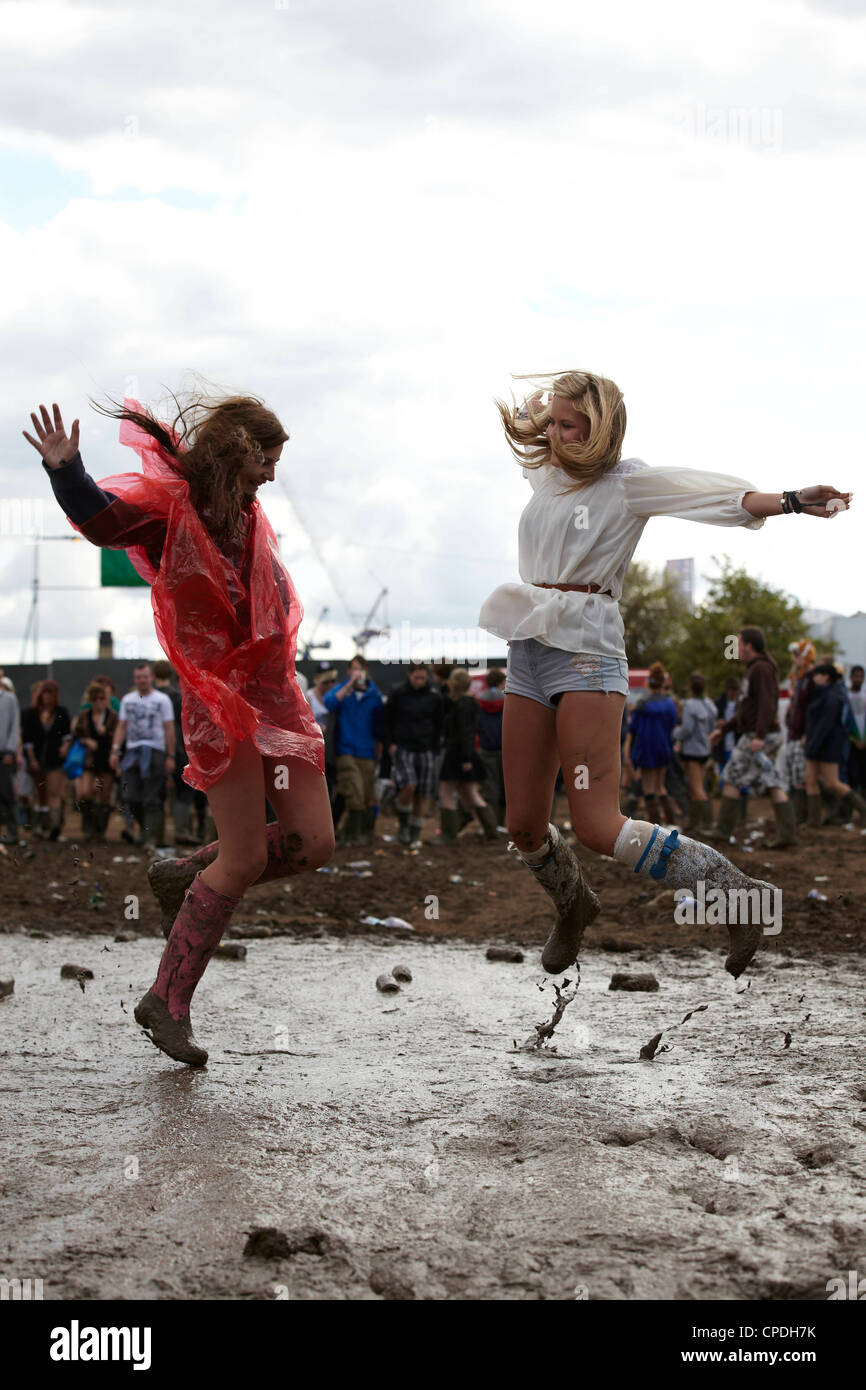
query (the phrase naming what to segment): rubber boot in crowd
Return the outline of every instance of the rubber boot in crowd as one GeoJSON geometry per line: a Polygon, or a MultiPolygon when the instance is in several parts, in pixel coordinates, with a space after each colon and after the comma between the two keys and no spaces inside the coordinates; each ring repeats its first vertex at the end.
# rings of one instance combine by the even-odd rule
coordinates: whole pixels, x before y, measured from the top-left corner
{"type": "Polygon", "coordinates": [[[853,818],[853,813],[856,808],[860,816],[861,825],[866,825],[866,801],[853,787],[845,796],[840,799],[839,805],[844,824],[850,823],[853,818]]]}
{"type": "Polygon", "coordinates": [[[410,823],[410,808],[397,802],[396,807],[399,825],[398,834],[398,843],[407,846],[410,844],[412,837],[410,823]]]}
{"type": "Polygon", "coordinates": [[[438,843],[445,845],[456,845],[458,841],[458,833],[460,828],[459,813],[457,809],[444,808],[440,806],[439,812],[440,824],[440,835],[438,843]]]}
{"type": "Polygon", "coordinates": [[[797,788],[793,787],[788,790],[788,797],[794,807],[795,820],[797,824],[805,824],[807,820],[807,802],[805,788],[801,787],[797,788]]]}
{"type": "Polygon", "coordinates": [[[798,844],[794,806],[792,802],[789,800],[783,803],[771,802],[776,824],[776,835],[774,839],[767,841],[765,848],[772,850],[791,847],[798,844]]]}
{"type": "Polygon", "coordinates": [[[709,824],[704,831],[704,838],[729,843],[732,836],[740,824],[740,817],[739,802],[729,797],[721,796],[719,804],[718,820],[715,825],[709,824]]]}
{"type": "Polygon", "coordinates": [[[96,826],[95,813],[98,809],[93,801],[87,797],[80,801],[79,806],[81,821],[82,838],[86,842],[92,841],[96,836],[96,826]]]}

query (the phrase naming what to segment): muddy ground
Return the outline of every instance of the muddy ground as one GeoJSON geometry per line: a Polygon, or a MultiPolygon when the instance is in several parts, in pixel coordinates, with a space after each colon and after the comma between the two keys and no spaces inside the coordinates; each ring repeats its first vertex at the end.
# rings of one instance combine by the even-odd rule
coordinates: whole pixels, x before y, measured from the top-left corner
{"type": "Polygon", "coordinates": [[[518,1049],[552,1010],[554,986],[539,968],[537,949],[550,927],[548,900],[501,839],[488,845],[469,827],[459,845],[406,853],[393,841],[394,821],[382,821],[374,848],[340,849],[326,872],[252,889],[236,915],[232,935],[247,938],[247,960],[212,962],[193,1002],[196,1034],[211,1051],[206,1070],[184,1069],[155,1051],[131,1019],[132,1005],[151,982],[162,939],[145,881],[146,857],[118,841],[81,854],[72,839],[0,856],[0,980],[15,976],[14,993],[0,1001],[0,1277],[43,1278],[45,1298],[651,1299],[827,1299],[827,1281],[866,1268],[866,1082],[862,1066],[864,894],[860,829],[809,831],[797,852],[762,853],[755,819],[751,854],[731,848],[735,861],[783,888],[783,928],[737,984],[723,972],[724,928],[674,926],[670,903],[607,861],[581,854],[604,909],[587,935],[579,987],[545,1055],[518,1049]],[[616,970],[653,971],[661,988],[650,995],[608,991],[616,970]],[[272,1255],[243,1254],[254,1227],[276,1227],[288,1238],[272,1255]],[[377,993],[374,979],[400,961],[414,976],[394,996],[377,993]],[[490,941],[524,946],[520,965],[486,961],[490,941]],[[363,926],[364,915],[403,917],[413,931],[363,926]],[[59,974],[68,961],[94,970],[84,989],[59,974]],[[670,1050],[639,1062],[639,1049],[659,1030],[670,1050]],[[140,917],[125,915],[124,901],[137,896],[140,917]],[[708,1007],[674,1029],[698,1003],[708,1007]],[[106,907],[91,905],[96,882],[106,907]]]}

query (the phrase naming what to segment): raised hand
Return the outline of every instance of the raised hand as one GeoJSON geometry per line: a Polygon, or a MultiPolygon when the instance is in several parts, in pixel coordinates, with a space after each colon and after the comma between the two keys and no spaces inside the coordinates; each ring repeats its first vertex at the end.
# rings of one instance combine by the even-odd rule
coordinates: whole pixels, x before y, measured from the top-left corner
{"type": "Polygon", "coordinates": [[[40,404],[41,422],[35,413],[30,412],[37,438],[33,438],[27,431],[22,431],[24,436],[38,452],[51,470],[61,467],[73,457],[79,448],[79,419],[74,420],[70,437],[66,436],[59,407],[55,402],[53,406],[53,425],[46,406],[40,404]]]}
{"type": "Polygon", "coordinates": [[[832,517],[838,512],[847,510],[853,497],[853,493],[843,493],[828,485],[817,485],[798,490],[798,495],[805,513],[826,519],[832,517]]]}

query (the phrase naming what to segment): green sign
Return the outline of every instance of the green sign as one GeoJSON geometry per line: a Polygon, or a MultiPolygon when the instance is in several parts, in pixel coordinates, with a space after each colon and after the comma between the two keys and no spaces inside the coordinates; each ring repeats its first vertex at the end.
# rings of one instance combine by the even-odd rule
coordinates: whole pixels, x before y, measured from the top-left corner
{"type": "Polygon", "coordinates": [[[101,586],[140,586],[149,587],[146,580],[142,578],[134,568],[125,551],[102,548],[101,553],[101,586]]]}

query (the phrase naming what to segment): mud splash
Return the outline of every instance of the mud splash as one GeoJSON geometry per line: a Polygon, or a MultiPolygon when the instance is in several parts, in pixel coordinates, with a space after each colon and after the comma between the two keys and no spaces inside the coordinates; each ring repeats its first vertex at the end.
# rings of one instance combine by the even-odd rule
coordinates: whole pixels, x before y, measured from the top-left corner
{"type": "Polygon", "coordinates": [[[97,937],[2,937],[2,976],[16,980],[0,1016],[4,1197],[0,1274],[43,1277],[45,1298],[573,1299],[582,1288],[590,1299],[826,1299],[827,1282],[866,1265],[862,1231],[866,1228],[866,1098],[861,1065],[864,962],[855,955],[758,963],[749,989],[735,988],[715,951],[645,953],[662,986],[655,994],[609,992],[609,973],[629,960],[589,950],[582,958],[581,988],[556,1027],[557,1052],[510,1053],[512,1038],[526,1035],[538,1006],[538,961],[495,964],[477,948],[452,942],[272,939],[250,942],[246,966],[212,960],[195,998],[196,1030],[211,1059],[201,1071],[172,1064],[140,1036],[129,1010],[152,978],[161,939],[120,943],[97,937]],[[683,1020],[698,998],[710,1007],[688,1019],[680,1047],[638,1065],[638,1048],[666,1018],[683,1020]],[[412,989],[384,998],[371,985],[392,960],[411,965],[412,989]],[[70,958],[95,971],[84,995],[58,974],[70,958]],[[245,1245],[256,1228],[284,1233],[280,1240],[244,1257],[245,1245]]]}

